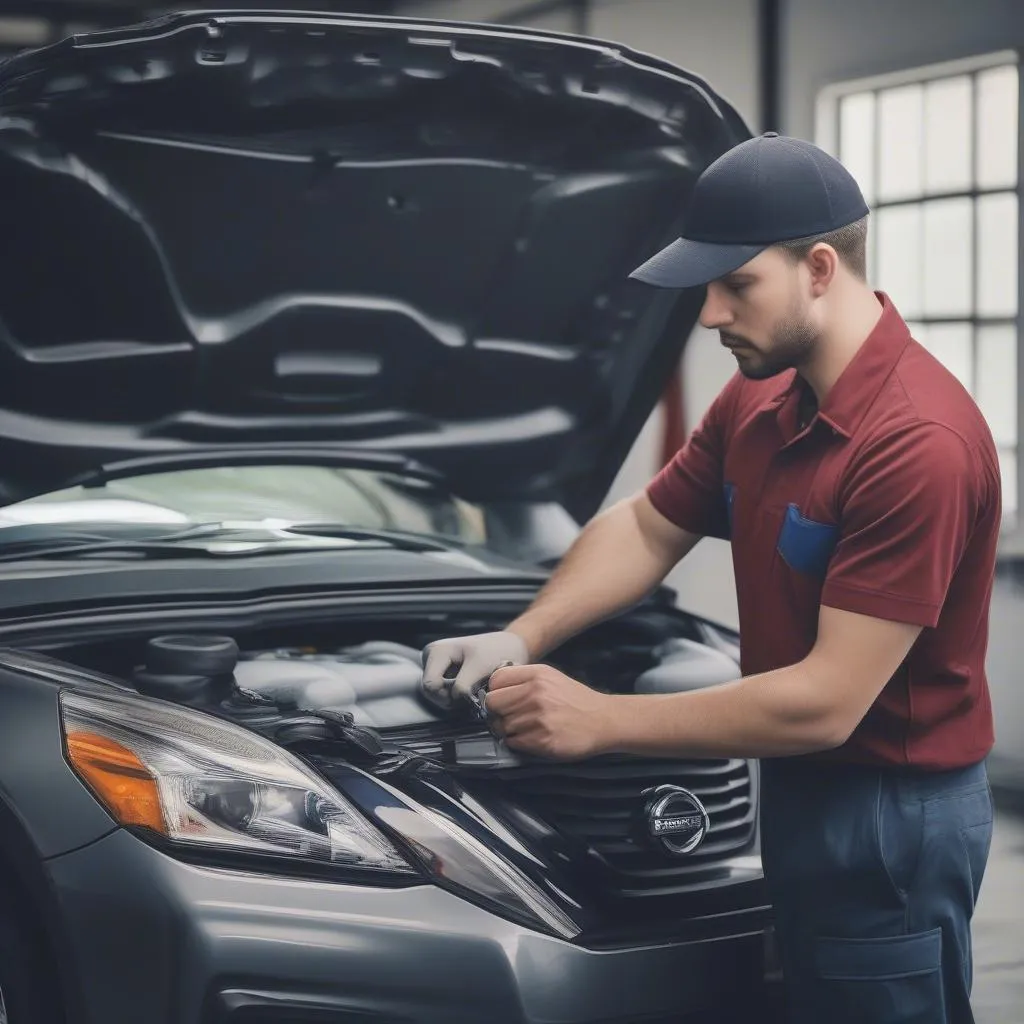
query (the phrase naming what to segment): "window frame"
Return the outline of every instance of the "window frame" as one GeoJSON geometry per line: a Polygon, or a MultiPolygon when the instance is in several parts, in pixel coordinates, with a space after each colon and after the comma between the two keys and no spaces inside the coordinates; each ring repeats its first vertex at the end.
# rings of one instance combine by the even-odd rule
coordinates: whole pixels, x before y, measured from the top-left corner
{"type": "MultiPolygon", "coordinates": [[[[924,85],[936,79],[966,75],[973,75],[1011,63],[1017,66],[1018,93],[1017,182],[1014,188],[979,190],[977,180],[972,181],[970,189],[938,193],[925,192],[913,199],[883,200],[876,205],[887,208],[953,197],[987,195],[1014,191],[1017,197],[1017,316],[998,318],[1000,322],[1015,322],[1017,334],[1017,436],[1015,450],[1016,478],[1016,512],[1005,516],[1000,543],[1000,555],[1024,555],[1024,58],[1022,49],[1005,49],[976,56],[940,62],[925,63],[895,71],[845,79],[825,85],[818,92],[815,105],[815,142],[829,153],[839,154],[840,102],[849,95],[917,84],[924,85]]],[[[979,317],[976,305],[977,283],[977,249],[971,254],[975,270],[973,309],[969,317],[948,319],[978,323],[979,317]]],[[[976,168],[976,152],[971,158],[976,168]]],[[[877,202],[871,201],[872,214],[877,202]]],[[[944,318],[925,318],[940,321],[944,318]]]]}

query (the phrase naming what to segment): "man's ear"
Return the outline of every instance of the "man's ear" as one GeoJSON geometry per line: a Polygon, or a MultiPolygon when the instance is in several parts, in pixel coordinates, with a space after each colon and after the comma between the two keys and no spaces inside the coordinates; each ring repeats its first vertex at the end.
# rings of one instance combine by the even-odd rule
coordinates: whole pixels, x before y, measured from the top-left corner
{"type": "Polygon", "coordinates": [[[811,294],[813,298],[818,298],[826,292],[838,273],[840,261],[837,252],[829,245],[825,243],[815,244],[804,259],[810,279],[811,294]]]}

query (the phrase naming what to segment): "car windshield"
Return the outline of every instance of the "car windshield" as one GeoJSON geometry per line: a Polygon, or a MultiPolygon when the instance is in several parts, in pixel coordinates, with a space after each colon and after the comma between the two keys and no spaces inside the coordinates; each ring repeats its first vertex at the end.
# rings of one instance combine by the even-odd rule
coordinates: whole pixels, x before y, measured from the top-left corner
{"type": "Polygon", "coordinates": [[[456,498],[430,481],[376,470],[286,465],[196,468],[141,475],[86,488],[76,486],[0,508],[0,545],[4,540],[3,528],[48,524],[50,537],[59,537],[64,526],[70,532],[101,522],[109,535],[111,525],[181,527],[220,523],[280,529],[290,523],[342,525],[362,530],[398,531],[470,544],[487,543],[482,509],[456,498]]]}

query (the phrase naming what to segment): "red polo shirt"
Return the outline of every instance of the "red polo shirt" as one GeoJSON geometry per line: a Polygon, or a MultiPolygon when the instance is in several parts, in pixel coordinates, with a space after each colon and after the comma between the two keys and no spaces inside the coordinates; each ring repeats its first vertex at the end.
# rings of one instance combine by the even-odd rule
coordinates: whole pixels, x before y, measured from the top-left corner
{"type": "Polygon", "coordinates": [[[814,646],[820,604],[924,627],[913,649],[845,745],[814,757],[880,764],[910,764],[934,770],[971,764],[984,758],[993,744],[993,723],[985,670],[989,608],[1001,511],[1000,469],[992,436],[973,399],[946,368],[914,340],[888,297],[878,293],[884,311],[878,323],[805,429],[798,429],[798,408],[803,381],[792,371],[761,382],[733,376],[681,450],[650,484],[649,498],[662,515],[689,532],[732,540],[744,676],[799,663],[814,646]]]}

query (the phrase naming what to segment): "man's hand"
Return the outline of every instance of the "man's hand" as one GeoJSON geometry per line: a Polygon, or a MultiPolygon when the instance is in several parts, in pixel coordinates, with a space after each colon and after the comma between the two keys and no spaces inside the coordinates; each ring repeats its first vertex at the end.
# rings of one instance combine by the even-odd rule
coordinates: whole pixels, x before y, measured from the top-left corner
{"type": "Polygon", "coordinates": [[[546,665],[525,665],[499,669],[491,676],[486,708],[495,719],[492,727],[510,748],[543,757],[560,760],[580,760],[603,753],[611,737],[615,698],[598,692],[546,665]]]}
{"type": "Polygon", "coordinates": [[[437,705],[448,709],[459,699],[468,698],[499,666],[507,664],[522,665],[530,659],[525,640],[508,630],[435,641],[423,650],[424,669],[421,683],[424,694],[437,705]]]}

